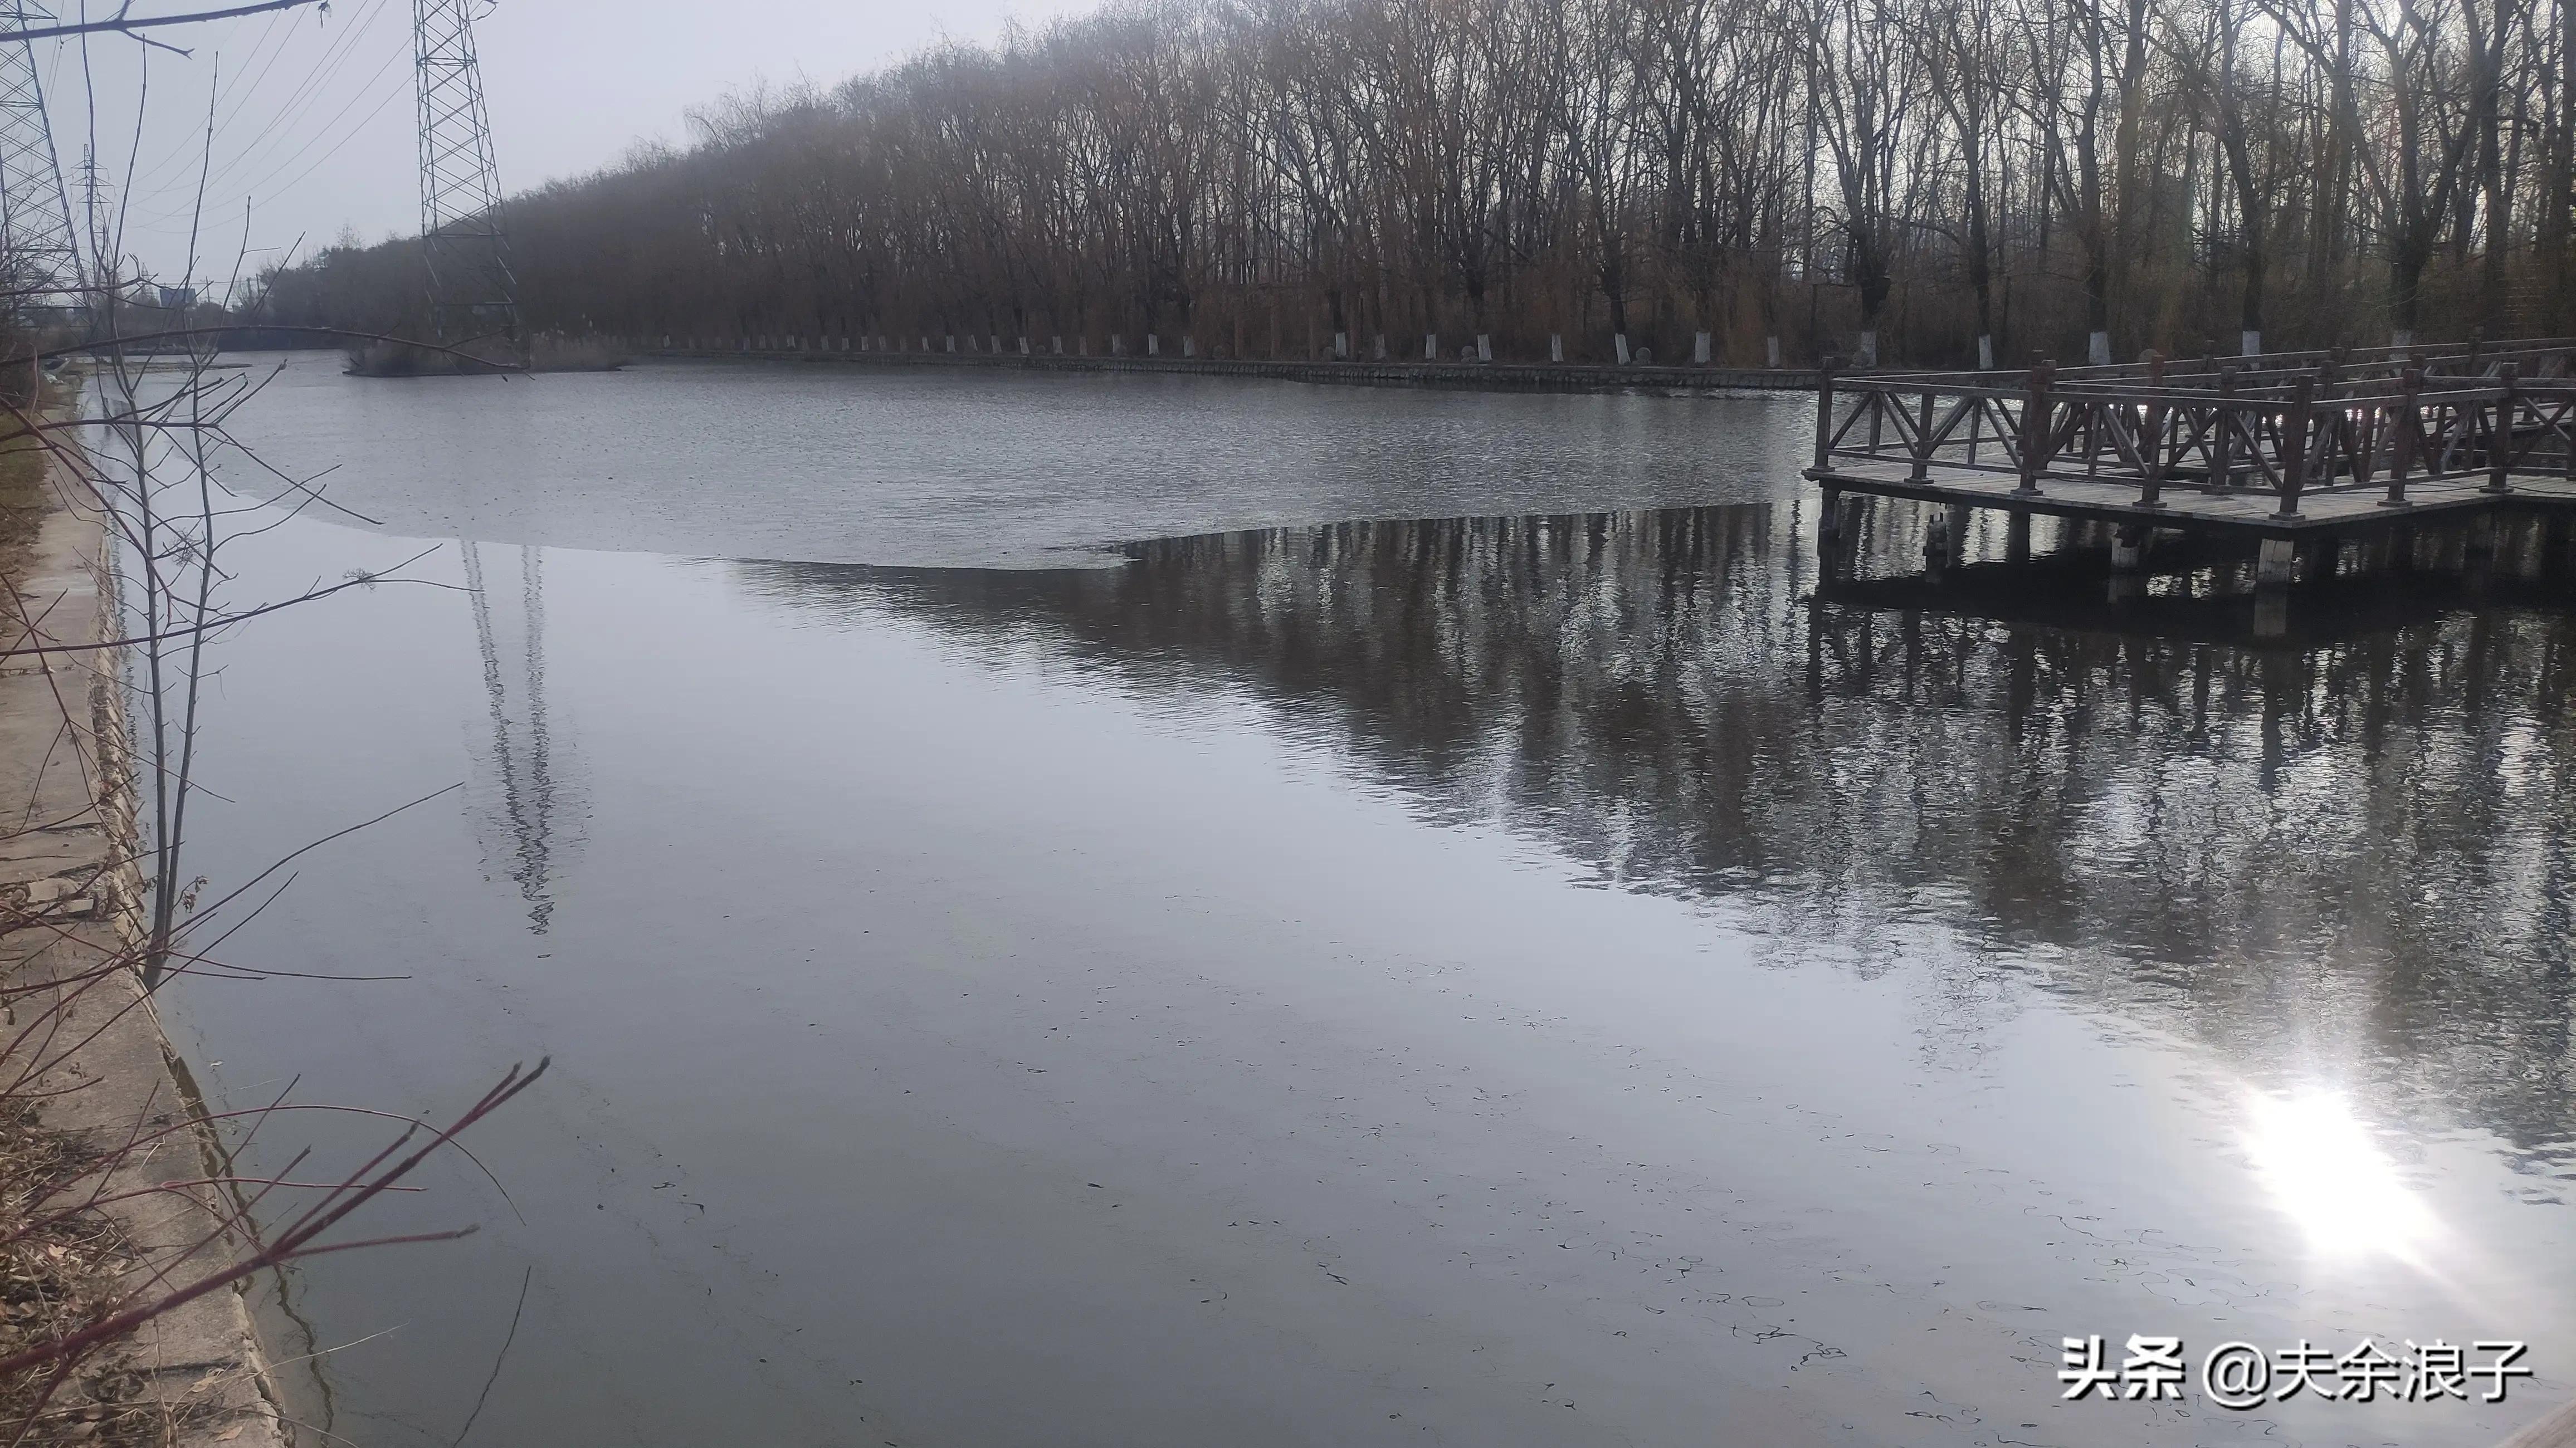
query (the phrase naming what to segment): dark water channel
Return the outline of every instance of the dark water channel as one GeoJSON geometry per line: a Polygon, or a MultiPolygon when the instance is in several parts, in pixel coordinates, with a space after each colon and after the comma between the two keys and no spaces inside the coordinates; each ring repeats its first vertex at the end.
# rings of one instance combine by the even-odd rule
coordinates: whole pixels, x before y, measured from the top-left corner
{"type": "MultiPolygon", "coordinates": [[[[1814,553],[1804,400],[1482,397],[1225,383],[671,367],[526,384],[354,382],[302,361],[239,431],[378,526],[310,512],[243,548],[240,602],[450,541],[424,572],[480,591],[384,587],[273,616],[225,643],[201,867],[222,878],[444,784],[467,786],[330,846],[223,953],[277,970],[400,978],[184,982],[178,1013],[219,1095],[452,1110],[513,1061],[552,1054],[554,1074],[473,1143],[508,1195],[452,1160],[376,1218],[385,1232],[483,1223],[466,1242],[326,1258],[296,1276],[277,1330],[302,1410],[353,1443],[500,1444],[2485,1444],[2563,1398],[2576,1378],[2576,1117],[2570,1061],[2576,638],[2548,539],[2528,528],[2476,576],[2429,544],[2417,567],[2312,586],[2263,637],[2229,560],[2196,560],[2115,603],[2073,536],[1924,581],[1918,514],[1882,506],[1836,571],[1814,553]],[[2487,1403],[2061,1402],[2063,1336],[2258,1343],[2526,1339],[2540,1376],[2487,1403]]],[[[375,1137],[316,1116],[254,1144],[261,1160],[375,1137]]]]}

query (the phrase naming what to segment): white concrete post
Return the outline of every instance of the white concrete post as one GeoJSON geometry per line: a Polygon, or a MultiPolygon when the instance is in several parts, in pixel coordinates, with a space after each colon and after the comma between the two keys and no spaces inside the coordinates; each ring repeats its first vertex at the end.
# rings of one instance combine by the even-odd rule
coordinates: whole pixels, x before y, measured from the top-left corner
{"type": "Polygon", "coordinates": [[[1124,356],[1123,335],[1112,333],[1109,339],[1111,356],[1124,356]]]}
{"type": "Polygon", "coordinates": [[[1387,360],[1387,347],[1385,334],[1374,334],[1373,351],[1373,360],[1382,362],[1387,360]]]}
{"type": "Polygon", "coordinates": [[[2099,366],[2110,365],[2112,358],[2110,337],[2108,331],[2094,331],[2089,334],[2087,351],[2088,365],[2099,366]]]}
{"type": "Polygon", "coordinates": [[[2261,541],[2258,555],[2257,584],[2285,584],[2293,581],[2295,570],[2295,541],[2287,538],[2266,538],[2261,541]]]}
{"type": "Polygon", "coordinates": [[[1159,356],[1159,333],[1149,333],[1146,338],[1146,351],[1148,356],[1159,356]]]}
{"type": "Polygon", "coordinates": [[[1052,355],[1061,356],[1065,354],[1061,335],[1053,335],[1051,339],[1052,355]]]}
{"type": "Polygon", "coordinates": [[[1425,361],[1435,361],[1439,359],[1437,339],[1436,333],[1426,333],[1425,338],[1424,357],[1425,361]]]}
{"type": "Polygon", "coordinates": [[[1781,342],[1777,335],[1766,336],[1766,352],[1767,366],[1772,369],[1780,369],[1783,364],[1781,342]]]}
{"type": "Polygon", "coordinates": [[[1993,339],[1990,334],[1980,334],[1977,340],[1978,369],[1982,371],[1991,371],[1995,369],[1993,339]]]}
{"type": "Polygon", "coordinates": [[[957,340],[954,334],[948,334],[946,337],[946,348],[949,353],[954,354],[957,350],[957,340]]]}
{"type": "Polygon", "coordinates": [[[1194,336],[1186,334],[1182,338],[1182,357],[1187,358],[1195,358],[1194,336]]]}
{"type": "Polygon", "coordinates": [[[1619,365],[1629,365],[1631,358],[1631,351],[1626,334],[1620,333],[1614,335],[1614,344],[1616,359],[1619,365]]]}
{"type": "Polygon", "coordinates": [[[1347,330],[1337,330],[1333,335],[1333,358],[1338,361],[1347,361],[1350,355],[1347,330]]]}
{"type": "Polygon", "coordinates": [[[2244,329],[2241,333],[2241,355],[2249,357],[2262,355],[2262,333],[2256,329],[2244,329]]]}
{"type": "Polygon", "coordinates": [[[1878,333],[1874,329],[1862,331],[1859,335],[1858,364],[1864,368],[1874,368],[1879,365],[1878,348],[1878,333]]]}
{"type": "Polygon", "coordinates": [[[1549,341],[1550,363],[1562,363],[1564,359],[1563,354],[1563,346],[1561,334],[1551,333],[1549,341]]]}
{"type": "Polygon", "coordinates": [[[2393,350],[2404,351],[2413,347],[2416,334],[2410,329],[2397,329],[2392,331],[2390,345],[2393,350]]]}
{"type": "Polygon", "coordinates": [[[1694,336],[1693,353],[1693,364],[1699,366],[1708,366],[1711,354],[1711,334],[1706,331],[1697,331],[1694,336]]]}
{"type": "Polygon", "coordinates": [[[1476,338],[1476,351],[1479,362],[1489,363],[1493,360],[1489,334],[1478,334],[1476,338]]]}
{"type": "Polygon", "coordinates": [[[1018,339],[1020,355],[1024,357],[1031,355],[1031,345],[1029,337],[1023,336],[1018,339]]]}

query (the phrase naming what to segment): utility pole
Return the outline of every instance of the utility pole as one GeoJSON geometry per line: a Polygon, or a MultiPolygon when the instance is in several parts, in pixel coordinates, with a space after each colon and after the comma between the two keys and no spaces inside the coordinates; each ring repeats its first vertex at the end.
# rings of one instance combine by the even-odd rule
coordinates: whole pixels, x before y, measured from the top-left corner
{"type": "Polygon", "coordinates": [[[423,246],[428,273],[432,325],[438,342],[453,344],[499,336],[515,351],[523,349],[516,282],[510,264],[493,143],[471,25],[479,0],[414,0],[423,246]]]}
{"type": "MultiPolygon", "coordinates": [[[[20,316],[61,309],[77,297],[83,285],[81,258],[30,40],[0,45],[0,242],[9,270],[0,287],[10,293],[8,310],[20,316]]],[[[0,0],[0,22],[11,34],[50,23],[54,17],[32,0],[0,0]]]]}

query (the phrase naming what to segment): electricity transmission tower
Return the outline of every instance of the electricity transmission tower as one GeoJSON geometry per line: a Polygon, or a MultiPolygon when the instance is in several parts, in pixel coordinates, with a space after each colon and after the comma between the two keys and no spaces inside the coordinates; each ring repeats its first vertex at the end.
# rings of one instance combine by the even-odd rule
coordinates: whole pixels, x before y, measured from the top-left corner
{"type": "MultiPolygon", "coordinates": [[[[0,276],[0,288],[14,294],[15,311],[61,306],[81,284],[81,260],[33,52],[33,42],[0,43],[0,235],[4,235],[9,275],[0,276]]],[[[0,0],[0,26],[12,33],[52,22],[53,16],[33,0],[0,0]]]]}
{"type": "Polygon", "coordinates": [[[492,138],[472,29],[473,13],[486,0],[414,0],[423,242],[428,271],[433,328],[442,343],[499,335],[516,347],[520,341],[517,286],[510,266],[492,138]]]}

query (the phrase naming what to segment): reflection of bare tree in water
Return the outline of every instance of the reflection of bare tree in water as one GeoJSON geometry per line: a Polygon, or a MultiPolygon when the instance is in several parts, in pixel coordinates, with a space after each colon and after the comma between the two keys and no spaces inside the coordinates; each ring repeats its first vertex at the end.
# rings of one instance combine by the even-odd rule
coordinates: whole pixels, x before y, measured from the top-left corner
{"type": "Polygon", "coordinates": [[[2259,640],[2224,561],[2162,580],[2132,607],[2109,605],[2099,567],[2054,574],[2046,540],[2002,611],[1975,577],[1908,585],[1923,539],[1904,508],[1865,529],[1857,591],[1825,579],[1794,504],[1567,518],[1355,524],[1144,544],[1126,570],[1013,574],[744,565],[748,585],[804,606],[897,607],[995,651],[1041,636],[1141,690],[1186,690],[1196,678],[1257,694],[1408,792],[1433,819],[1489,819],[1532,834],[1623,887],[1698,897],[1754,919],[1788,962],[1825,952],[1870,967],[1893,934],[1938,940],[1947,972],[2010,972],[2214,1045],[2254,1076],[2349,1068],[2416,1108],[2462,1113],[2564,1169],[2575,1115],[2576,623],[2535,539],[2513,536],[2478,589],[2438,569],[2324,585],[2295,599],[2289,637],[2259,640]]]}
{"type": "Polygon", "coordinates": [[[506,858],[505,872],[527,904],[532,933],[546,934],[554,908],[553,871],[560,866],[553,853],[571,846],[558,816],[572,813],[557,777],[545,692],[544,609],[541,549],[519,547],[516,645],[504,640],[507,624],[495,625],[495,593],[478,544],[460,540],[476,629],[492,734],[488,761],[498,777],[497,819],[487,812],[486,821],[504,839],[486,839],[486,852],[506,858]]]}

